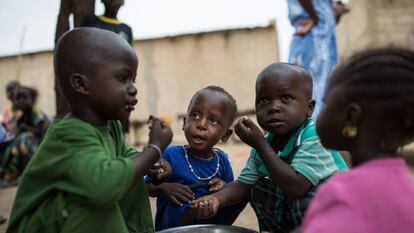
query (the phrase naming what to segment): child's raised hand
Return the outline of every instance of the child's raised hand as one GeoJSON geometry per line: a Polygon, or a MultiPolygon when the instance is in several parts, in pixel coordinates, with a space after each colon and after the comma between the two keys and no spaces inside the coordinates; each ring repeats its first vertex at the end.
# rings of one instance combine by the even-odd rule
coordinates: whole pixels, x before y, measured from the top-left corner
{"type": "Polygon", "coordinates": [[[164,182],[170,177],[172,173],[172,169],[168,161],[162,158],[161,158],[153,165],[152,169],[149,170],[149,174],[151,177],[151,183],[158,185],[164,182]]]}
{"type": "Polygon", "coordinates": [[[219,200],[215,197],[211,195],[207,195],[207,196],[200,197],[200,198],[191,202],[192,205],[197,219],[208,219],[214,217],[217,213],[219,209],[220,205],[219,200]]]}
{"type": "Polygon", "coordinates": [[[156,117],[151,115],[148,121],[149,125],[150,132],[149,133],[149,144],[153,144],[158,146],[162,149],[163,149],[171,143],[172,138],[173,134],[171,128],[164,122],[160,119],[156,117]]]}
{"type": "Polygon", "coordinates": [[[220,190],[224,187],[226,183],[222,180],[219,178],[213,178],[209,183],[210,189],[209,187],[209,192],[212,193],[216,192],[220,190]]]}
{"type": "Polygon", "coordinates": [[[183,203],[189,203],[193,200],[194,194],[188,186],[177,183],[161,183],[160,188],[165,195],[175,204],[180,207],[183,203]]]}
{"type": "Polygon", "coordinates": [[[264,136],[260,128],[256,126],[256,124],[247,117],[245,116],[244,116],[239,119],[234,128],[237,135],[243,142],[254,148],[258,148],[260,143],[266,143],[264,139],[264,136]]]}

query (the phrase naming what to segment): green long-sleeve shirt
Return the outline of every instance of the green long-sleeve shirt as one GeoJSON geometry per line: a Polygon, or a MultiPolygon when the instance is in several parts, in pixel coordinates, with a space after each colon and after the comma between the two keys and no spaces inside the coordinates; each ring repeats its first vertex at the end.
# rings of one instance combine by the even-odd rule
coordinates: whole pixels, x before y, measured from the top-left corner
{"type": "Polygon", "coordinates": [[[69,116],[54,123],[49,129],[39,149],[33,157],[25,171],[15,199],[7,233],[40,233],[65,232],[76,233],[97,232],[101,233],[154,232],[148,195],[142,178],[137,184],[132,184],[134,174],[133,165],[130,157],[137,155],[138,151],[126,145],[123,138],[121,125],[115,121],[110,121],[106,127],[95,127],[73,116],[69,116]]]}

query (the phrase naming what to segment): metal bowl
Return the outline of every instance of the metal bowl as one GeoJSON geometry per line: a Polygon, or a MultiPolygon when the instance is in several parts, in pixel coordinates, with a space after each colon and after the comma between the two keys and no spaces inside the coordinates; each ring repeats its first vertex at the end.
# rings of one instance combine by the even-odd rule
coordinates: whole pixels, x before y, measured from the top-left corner
{"type": "Polygon", "coordinates": [[[157,232],[160,233],[191,233],[196,233],[194,232],[201,233],[257,233],[257,231],[237,226],[220,225],[210,224],[205,224],[201,225],[192,225],[176,227],[167,229],[160,231],[157,232]]]}

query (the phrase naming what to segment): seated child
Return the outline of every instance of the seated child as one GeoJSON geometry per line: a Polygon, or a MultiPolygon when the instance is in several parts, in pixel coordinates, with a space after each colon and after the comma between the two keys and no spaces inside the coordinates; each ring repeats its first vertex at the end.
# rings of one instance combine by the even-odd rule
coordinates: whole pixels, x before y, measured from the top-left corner
{"type": "Polygon", "coordinates": [[[1,162],[1,169],[0,173],[2,177],[7,184],[17,184],[18,179],[23,172],[26,166],[34,154],[42,140],[45,133],[51,122],[45,113],[35,106],[37,95],[37,91],[31,88],[19,85],[14,88],[12,100],[15,108],[15,112],[9,120],[7,130],[9,131],[10,143],[3,154],[1,162]]]}
{"type": "Polygon", "coordinates": [[[18,232],[97,232],[101,233],[154,232],[148,196],[143,177],[162,154],[163,149],[170,143],[172,136],[171,129],[158,119],[153,116],[149,136],[149,145],[140,153],[127,145],[123,138],[122,129],[118,120],[128,118],[136,103],[137,90],[134,85],[138,63],[135,52],[127,42],[116,34],[105,30],[92,28],[78,28],[65,33],[60,39],[56,47],[54,57],[55,72],[64,95],[70,105],[71,111],[65,118],[55,121],[48,130],[42,143],[30,162],[23,176],[15,199],[7,232],[11,233],[18,232]]]}
{"type": "Polygon", "coordinates": [[[231,212],[221,213],[217,218],[206,221],[200,221],[195,218],[195,213],[191,207],[190,202],[194,199],[218,191],[227,183],[233,181],[233,172],[226,154],[223,151],[213,148],[220,140],[225,142],[231,136],[232,132],[231,126],[234,119],[237,108],[235,99],[227,92],[223,88],[215,86],[209,86],[196,92],[190,102],[183,124],[183,128],[188,144],[183,146],[169,146],[163,154],[163,158],[171,164],[173,172],[171,177],[166,182],[156,186],[150,183],[147,186],[151,196],[157,197],[157,209],[155,221],[155,228],[158,230],[179,226],[200,223],[232,224],[235,219],[231,212]]]}
{"type": "Polygon", "coordinates": [[[275,63],[266,67],[259,75],[256,82],[256,116],[259,126],[268,133],[265,137],[261,130],[248,118],[242,117],[235,126],[235,131],[241,140],[252,147],[251,154],[245,167],[236,181],[228,184],[220,191],[194,201],[193,203],[197,209],[197,216],[207,218],[214,216],[218,209],[225,206],[237,203],[249,196],[251,204],[258,218],[259,226],[261,231],[288,232],[300,224],[303,216],[318,185],[339,171],[347,169],[346,164],[338,152],[323,148],[315,131],[315,127],[310,118],[313,110],[315,101],[311,99],[312,87],[312,79],[309,73],[300,66],[283,63],[275,63]],[[205,205],[208,208],[200,208],[205,205]]]}
{"type": "Polygon", "coordinates": [[[414,140],[414,52],[402,49],[392,48],[383,48],[370,50],[358,53],[342,64],[336,69],[328,81],[325,96],[325,105],[317,120],[317,130],[320,136],[322,144],[328,148],[350,151],[354,167],[351,171],[336,176],[320,187],[315,196],[305,216],[302,229],[304,233],[316,232],[320,233],[329,232],[343,233],[360,232],[369,232],[382,233],[395,232],[404,233],[413,232],[414,220],[414,182],[412,175],[404,160],[398,153],[398,148],[414,140]]]}
{"type": "Polygon", "coordinates": [[[15,89],[21,85],[16,81],[11,81],[6,84],[5,91],[7,99],[11,102],[10,105],[5,107],[0,114],[0,122],[6,129],[8,126],[8,124],[10,119],[14,114],[16,109],[15,108],[12,103],[13,103],[13,98],[15,89]]]}

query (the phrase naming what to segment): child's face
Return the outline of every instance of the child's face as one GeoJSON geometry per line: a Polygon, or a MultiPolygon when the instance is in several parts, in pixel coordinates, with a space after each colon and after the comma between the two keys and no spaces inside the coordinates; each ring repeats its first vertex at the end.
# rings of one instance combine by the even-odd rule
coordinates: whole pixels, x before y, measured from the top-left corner
{"type": "Polygon", "coordinates": [[[14,91],[17,89],[17,85],[15,84],[8,84],[6,87],[6,92],[7,98],[11,101],[13,101],[14,91]]]}
{"type": "Polygon", "coordinates": [[[211,152],[211,148],[219,142],[221,138],[223,138],[229,130],[230,119],[229,118],[228,101],[227,97],[220,93],[217,93],[212,91],[204,90],[197,95],[190,104],[183,126],[185,136],[190,146],[191,153],[198,155],[204,155],[211,152]]]}
{"type": "Polygon", "coordinates": [[[137,102],[137,90],[134,85],[137,67],[137,58],[133,49],[131,48],[117,47],[116,52],[112,53],[110,57],[103,58],[99,67],[95,67],[95,71],[90,78],[91,82],[89,93],[89,98],[88,107],[92,110],[90,114],[94,114],[93,118],[100,122],[104,123],[108,120],[129,119],[130,113],[134,110],[134,106],[137,102]]]}
{"type": "Polygon", "coordinates": [[[34,104],[34,102],[31,94],[29,90],[25,88],[17,88],[14,93],[13,100],[13,105],[17,108],[15,109],[19,109],[23,111],[27,111],[32,109],[34,104]]]}
{"type": "Polygon", "coordinates": [[[304,80],[300,77],[293,76],[289,77],[280,77],[276,75],[265,77],[260,77],[256,84],[256,113],[257,121],[264,130],[278,136],[283,136],[292,132],[307,118],[311,116],[314,107],[314,103],[306,94],[304,80]]]}

